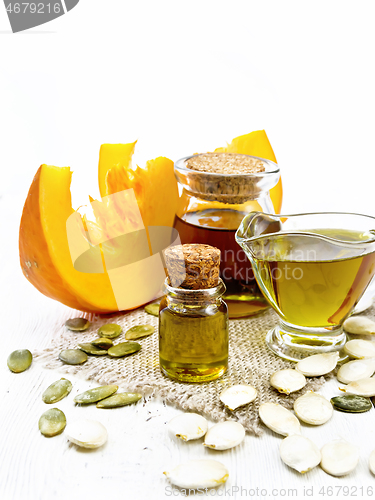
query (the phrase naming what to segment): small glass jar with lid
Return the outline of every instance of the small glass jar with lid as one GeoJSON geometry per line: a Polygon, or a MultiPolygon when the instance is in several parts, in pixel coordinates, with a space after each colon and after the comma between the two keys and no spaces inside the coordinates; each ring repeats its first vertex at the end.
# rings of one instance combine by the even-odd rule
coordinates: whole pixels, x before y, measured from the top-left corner
{"type": "Polygon", "coordinates": [[[165,259],[168,272],[168,276],[164,285],[166,294],[160,303],[159,318],[159,350],[160,366],[163,373],[169,377],[182,382],[205,382],[216,379],[223,375],[227,369],[228,363],[228,318],[227,307],[222,297],[225,291],[225,285],[219,276],[220,256],[220,251],[207,245],[190,244],[171,247],[165,250],[165,259]]]}
{"type": "Polygon", "coordinates": [[[235,241],[235,233],[244,217],[250,212],[259,211],[272,214],[274,209],[269,192],[278,182],[280,175],[278,165],[271,161],[252,156],[233,153],[206,153],[182,158],[175,163],[175,173],[179,186],[179,203],[174,225],[178,232],[182,243],[197,243],[213,245],[221,250],[221,264],[220,275],[227,289],[225,297],[229,310],[229,317],[233,318],[249,316],[260,312],[269,306],[262,294],[255,280],[251,265],[243,251],[235,241]]]}

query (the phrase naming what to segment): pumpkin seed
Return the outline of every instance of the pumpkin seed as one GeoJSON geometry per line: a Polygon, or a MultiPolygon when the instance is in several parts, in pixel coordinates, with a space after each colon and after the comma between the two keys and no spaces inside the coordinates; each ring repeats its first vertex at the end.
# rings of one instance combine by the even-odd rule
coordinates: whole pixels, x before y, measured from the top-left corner
{"type": "Polygon", "coordinates": [[[64,429],[66,425],[66,418],[64,413],[60,410],[56,408],[52,408],[43,413],[39,420],[39,429],[42,434],[47,437],[51,437],[60,434],[64,429]]]}
{"type": "Polygon", "coordinates": [[[198,439],[204,436],[208,429],[208,423],[206,419],[202,416],[195,413],[183,413],[171,419],[168,425],[168,429],[171,434],[176,437],[181,439],[186,442],[187,441],[198,439]]]}
{"type": "Polygon", "coordinates": [[[102,338],[103,337],[111,339],[116,338],[122,333],[122,329],[120,325],[116,324],[105,324],[100,327],[97,332],[98,336],[102,338]]]}
{"type": "Polygon", "coordinates": [[[295,400],[293,408],[297,417],[304,422],[313,425],[321,425],[328,421],[333,416],[333,409],[331,403],[325,398],[322,395],[309,391],[295,400]]]}
{"type": "Polygon", "coordinates": [[[121,357],[129,355],[134,353],[140,350],[141,349],[141,345],[135,342],[122,342],[108,349],[108,355],[112,357],[121,357]]]}
{"type": "Polygon", "coordinates": [[[321,457],[322,457],[320,465],[325,472],[333,476],[339,477],[348,474],[356,468],[359,460],[359,455],[358,448],[342,439],[339,439],[325,444],[321,450],[321,457]]]}
{"type": "Polygon", "coordinates": [[[98,347],[102,349],[108,350],[109,348],[113,346],[113,343],[111,339],[107,338],[99,338],[90,343],[95,347],[98,347]]]}
{"type": "Polygon", "coordinates": [[[245,430],[241,423],[227,420],[228,421],[219,422],[209,429],[205,435],[204,446],[216,450],[227,450],[232,448],[240,444],[244,440],[245,436],[245,430]]]}
{"type": "Polygon", "coordinates": [[[71,365],[75,365],[82,364],[87,361],[87,354],[85,354],[82,350],[78,349],[67,349],[62,351],[61,351],[59,355],[59,359],[65,363],[71,365]]]}
{"type": "Polygon", "coordinates": [[[300,434],[300,424],[296,416],[289,410],[277,403],[266,402],[260,405],[259,410],[259,416],[263,423],[270,429],[276,433],[286,436],[294,434],[300,434]]]}
{"type": "Polygon", "coordinates": [[[42,396],[43,403],[50,404],[55,403],[61,400],[68,395],[71,391],[72,387],[72,383],[68,380],[62,377],[61,379],[51,384],[44,392],[42,396]]]}
{"type": "Polygon", "coordinates": [[[329,352],[331,353],[316,354],[305,358],[297,362],[296,370],[302,373],[306,377],[312,377],[321,376],[326,374],[330,372],[336,367],[339,356],[339,352],[329,352]]]}
{"type": "Polygon", "coordinates": [[[321,460],[321,455],[320,451],[312,441],[302,435],[294,434],[285,438],[281,443],[279,450],[281,459],[285,464],[303,474],[309,471],[318,465],[321,460]]]}
{"type": "Polygon", "coordinates": [[[368,358],[366,359],[361,359],[350,361],[341,366],[337,373],[337,377],[338,381],[347,384],[365,378],[370,377],[374,374],[375,370],[375,358],[368,358]]]}
{"type": "Polygon", "coordinates": [[[349,394],[344,396],[339,396],[331,398],[331,402],[334,407],[335,408],[340,411],[351,413],[360,413],[368,411],[372,408],[372,404],[370,399],[365,397],[354,395],[349,394]]]}
{"type": "Polygon", "coordinates": [[[90,343],[81,343],[83,344],[78,344],[79,349],[80,349],[86,353],[91,355],[95,355],[99,356],[108,354],[107,353],[107,350],[103,350],[95,347],[90,343]]]}
{"type": "Polygon", "coordinates": [[[307,382],[305,376],[297,370],[293,369],[281,369],[272,374],[270,378],[270,385],[276,389],[281,393],[284,393],[288,395],[293,392],[298,391],[305,386],[307,382]]]}
{"type": "Polygon", "coordinates": [[[7,360],[7,364],[10,370],[15,373],[19,373],[24,371],[29,368],[32,362],[32,355],[30,351],[26,349],[16,350],[12,352],[9,356],[7,360]]]}
{"type": "Polygon", "coordinates": [[[75,331],[84,331],[88,329],[91,324],[87,319],[83,318],[72,318],[74,319],[70,319],[65,322],[65,326],[70,330],[75,331]]]}
{"type": "Polygon", "coordinates": [[[375,476],[375,451],[374,449],[370,455],[369,460],[369,468],[373,475],[374,474],[375,476]]]}
{"type": "Polygon", "coordinates": [[[226,467],[216,460],[204,459],[198,460],[190,460],[190,461],[179,465],[170,471],[165,471],[164,473],[171,483],[181,488],[188,489],[198,489],[213,488],[225,483],[228,478],[229,473],[226,467]]]}
{"type": "Polygon", "coordinates": [[[364,316],[356,316],[348,318],[344,323],[343,326],[346,332],[353,334],[371,335],[375,334],[375,322],[368,318],[364,316]]]}
{"type": "Polygon", "coordinates": [[[351,340],[346,343],[344,347],[344,352],[353,358],[362,359],[370,358],[375,357],[375,342],[365,340],[361,339],[357,339],[355,340],[351,340]]]}
{"type": "Polygon", "coordinates": [[[148,336],[154,333],[155,329],[152,325],[137,325],[132,327],[126,332],[125,337],[126,340],[135,340],[144,337],[148,336]]]}
{"type": "Polygon", "coordinates": [[[124,406],[129,405],[138,401],[142,398],[142,395],[138,393],[130,393],[127,392],[123,393],[115,394],[97,403],[96,408],[115,408],[124,406]]]}
{"type": "Polygon", "coordinates": [[[349,394],[351,394],[366,397],[375,397],[375,377],[367,377],[350,383],[343,388],[339,389],[349,394]]]}
{"type": "Polygon", "coordinates": [[[74,399],[74,403],[84,404],[88,404],[100,401],[107,398],[113,394],[117,391],[118,387],[117,385],[109,385],[105,386],[101,386],[84,392],[78,395],[74,399]]]}
{"type": "Polygon", "coordinates": [[[153,303],[151,304],[146,305],[144,309],[146,313],[156,316],[160,315],[159,314],[160,303],[153,303]]]}
{"type": "Polygon", "coordinates": [[[87,419],[81,419],[69,424],[66,428],[65,434],[68,440],[77,445],[86,448],[97,448],[105,444],[108,438],[107,430],[100,422],[87,419]]]}
{"type": "Polygon", "coordinates": [[[242,385],[238,384],[230,387],[224,390],[220,395],[220,400],[224,403],[225,407],[232,411],[253,401],[254,401],[257,395],[257,390],[253,387],[249,385],[242,385]]]}

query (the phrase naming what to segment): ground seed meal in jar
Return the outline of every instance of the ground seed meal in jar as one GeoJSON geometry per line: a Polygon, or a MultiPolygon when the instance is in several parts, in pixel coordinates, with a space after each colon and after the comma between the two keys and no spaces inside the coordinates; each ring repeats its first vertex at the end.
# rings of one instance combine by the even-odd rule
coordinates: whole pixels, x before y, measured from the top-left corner
{"type": "Polygon", "coordinates": [[[225,285],[219,276],[220,262],[220,250],[209,245],[193,244],[186,244],[167,248],[164,253],[168,276],[164,284],[166,294],[160,303],[159,320],[159,346],[160,366],[163,373],[171,378],[184,382],[205,382],[216,379],[223,375],[227,369],[228,363],[228,316],[227,307],[222,297],[225,292],[225,285]]]}

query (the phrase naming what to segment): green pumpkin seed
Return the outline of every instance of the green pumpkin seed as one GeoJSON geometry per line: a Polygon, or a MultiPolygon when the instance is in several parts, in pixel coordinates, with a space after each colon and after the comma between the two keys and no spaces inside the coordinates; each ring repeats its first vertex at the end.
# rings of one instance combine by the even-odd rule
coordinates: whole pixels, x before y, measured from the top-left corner
{"type": "Polygon", "coordinates": [[[7,364],[10,370],[15,373],[19,373],[24,371],[29,368],[32,362],[32,355],[30,351],[26,349],[21,350],[17,350],[12,352],[9,356],[7,360],[7,364]]]}
{"type": "Polygon", "coordinates": [[[159,315],[159,310],[160,304],[158,303],[151,303],[153,304],[149,304],[144,308],[147,313],[152,315],[157,316],[159,315]]]}
{"type": "Polygon", "coordinates": [[[74,399],[74,403],[84,404],[88,404],[100,401],[101,400],[107,398],[113,394],[117,391],[118,387],[117,385],[108,385],[104,386],[100,386],[96,388],[86,391],[78,395],[74,399]]]}
{"type": "Polygon", "coordinates": [[[64,413],[60,410],[56,408],[53,408],[43,413],[39,420],[39,429],[42,434],[47,437],[51,437],[60,434],[64,429],[66,425],[66,418],[64,413]]]}
{"type": "Polygon", "coordinates": [[[345,412],[354,413],[359,413],[369,411],[372,407],[371,401],[369,398],[355,395],[344,395],[342,396],[334,397],[330,400],[335,409],[345,412]]]}
{"type": "Polygon", "coordinates": [[[102,349],[108,350],[109,348],[113,346],[113,343],[111,339],[107,338],[101,338],[97,339],[90,343],[95,347],[98,347],[102,349]]]}
{"type": "Polygon", "coordinates": [[[67,350],[62,350],[59,355],[59,359],[65,363],[71,365],[75,365],[82,364],[87,361],[88,358],[86,353],[79,349],[65,349],[67,350]]]}
{"type": "Polygon", "coordinates": [[[70,330],[75,331],[84,331],[88,329],[91,324],[87,319],[83,318],[72,318],[74,319],[70,319],[65,322],[65,326],[70,330]]]}
{"type": "Polygon", "coordinates": [[[138,325],[133,327],[132,327],[127,331],[125,336],[126,340],[134,340],[151,335],[153,332],[154,334],[155,328],[151,325],[138,325]]]}
{"type": "Polygon", "coordinates": [[[99,356],[108,354],[107,353],[107,350],[103,350],[95,347],[90,343],[81,343],[83,344],[78,344],[79,349],[80,349],[86,353],[91,355],[95,355],[99,356]]]}
{"type": "Polygon", "coordinates": [[[42,396],[43,403],[50,404],[55,403],[61,400],[68,395],[71,391],[72,387],[72,383],[68,380],[62,377],[61,379],[51,384],[44,392],[42,396]]]}
{"type": "Polygon", "coordinates": [[[125,406],[134,403],[138,401],[142,398],[142,395],[138,393],[132,393],[127,392],[123,393],[115,394],[97,403],[97,408],[113,408],[125,406]]]}
{"type": "Polygon", "coordinates": [[[116,345],[112,347],[108,350],[108,355],[112,357],[121,357],[129,355],[134,353],[140,350],[141,349],[141,345],[135,342],[124,342],[116,345]]]}
{"type": "Polygon", "coordinates": [[[103,337],[112,339],[117,337],[122,333],[122,329],[120,325],[116,324],[105,324],[98,329],[97,333],[99,337],[103,337]]]}

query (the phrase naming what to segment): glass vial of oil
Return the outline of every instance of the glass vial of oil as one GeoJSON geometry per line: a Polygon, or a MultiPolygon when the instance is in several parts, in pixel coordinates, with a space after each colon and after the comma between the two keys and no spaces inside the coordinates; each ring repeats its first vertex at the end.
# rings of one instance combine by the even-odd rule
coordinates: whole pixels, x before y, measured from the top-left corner
{"type": "Polygon", "coordinates": [[[227,369],[228,363],[228,313],[226,303],[221,299],[226,290],[223,281],[219,278],[220,256],[220,251],[208,245],[188,244],[168,248],[165,252],[165,258],[168,271],[168,276],[164,285],[166,294],[160,303],[159,320],[159,346],[160,366],[163,373],[171,378],[184,382],[205,382],[216,379],[223,375],[227,369]]]}

